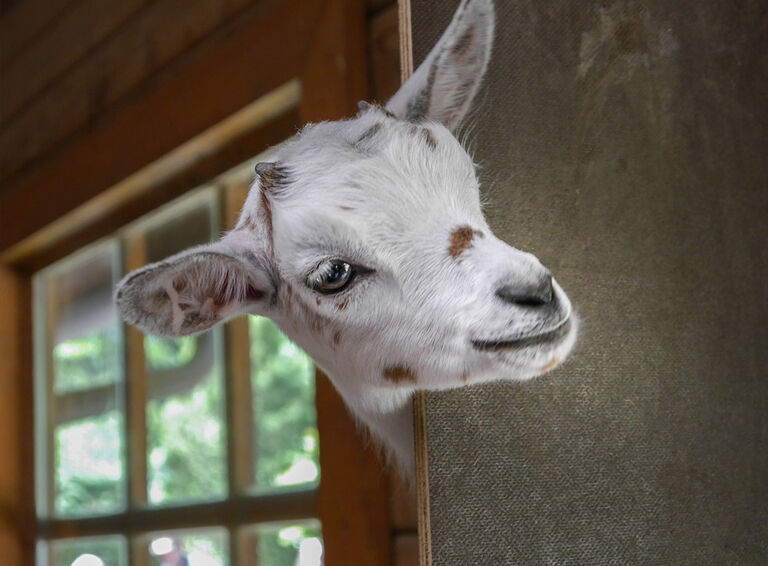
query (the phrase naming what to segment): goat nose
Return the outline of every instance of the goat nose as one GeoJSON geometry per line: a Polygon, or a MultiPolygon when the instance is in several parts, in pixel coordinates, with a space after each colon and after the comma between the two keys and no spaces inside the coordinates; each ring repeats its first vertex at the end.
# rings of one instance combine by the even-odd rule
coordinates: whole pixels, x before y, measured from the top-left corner
{"type": "Polygon", "coordinates": [[[553,298],[552,276],[548,274],[535,283],[526,285],[506,285],[499,287],[496,291],[496,296],[506,302],[520,306],[531,307],[537,307],[546,305],[552,302],[553,298]]]}

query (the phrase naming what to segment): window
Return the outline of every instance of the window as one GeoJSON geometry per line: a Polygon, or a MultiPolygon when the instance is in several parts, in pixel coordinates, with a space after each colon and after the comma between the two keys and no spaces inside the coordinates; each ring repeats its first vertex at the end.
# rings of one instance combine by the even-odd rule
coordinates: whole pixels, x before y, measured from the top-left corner
{"type": "Polygon", "coordinates": [[[193,245],[211,241],[232,224],[245,197],[253,166],[249,163],[109,237],[39,272],[34,278],[36,403],[36,483],[39,524],[39,563],[54,566],[120,566],[177,564],[183,555],[191,566],[221,566],[238,563],[265,566],[320,566],[322,542],[316,508],[316,493],[320,473],[313,362],[266,318],[243,317],[199,336],[171,339],[144,335],[121,324],[111,299],[114,286],[124,273],[193,245]]]}

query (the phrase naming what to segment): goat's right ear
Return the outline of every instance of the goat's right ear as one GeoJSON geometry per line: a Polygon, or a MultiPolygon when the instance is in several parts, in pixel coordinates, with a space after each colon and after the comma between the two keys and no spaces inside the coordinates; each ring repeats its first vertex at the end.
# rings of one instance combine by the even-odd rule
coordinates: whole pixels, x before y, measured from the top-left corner
{"type": "Polygon", "coordinates": [[[488,64],[492,46],[495,20],[493,0],[463,0],[443,35],[424,61],[409,79],[389,101],[385,107],[399,118],[411,121],[430,120],[441,122],[451,130],[455,130],[467,112],[477,91],[488,64]]]}
{"type": "Polygon", "coordinates": [[[146,266],[129,274],[117,285],[115,301],[123,319],[144,332],[164,336],[182,336],[201,332],[246,311],[264,311],[274,292],[274,288],[265,266],[256,256],[238,255],[220,243],[191,249],[154,264],[146,266]]]}

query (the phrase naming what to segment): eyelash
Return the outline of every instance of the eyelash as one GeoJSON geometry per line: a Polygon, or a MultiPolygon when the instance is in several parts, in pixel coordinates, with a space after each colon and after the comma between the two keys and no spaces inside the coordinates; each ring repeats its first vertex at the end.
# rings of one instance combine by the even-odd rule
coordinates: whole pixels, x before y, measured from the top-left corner
{"type": "Polygon", "coordinates": [[[374,270],[354,264],[346,260],[338,258],[331,258],[323,261],[307,276],[306,281],[307,285],[316,292],[326,295],[333,295],[341,293],[350,288],[360,276],[371,274],[374,270]],[[340,265],[345,266],[345,273],[348,273],[347,278],[339,287],[333,287],[333,282],[326,284],[324,289],[323,278],[326,276],[335,274],[332,271],[340,265]]]}

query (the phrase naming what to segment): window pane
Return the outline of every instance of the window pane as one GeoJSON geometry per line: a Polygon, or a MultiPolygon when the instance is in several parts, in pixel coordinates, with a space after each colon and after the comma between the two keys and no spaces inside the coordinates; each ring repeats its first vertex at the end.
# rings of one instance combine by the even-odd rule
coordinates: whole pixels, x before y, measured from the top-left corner
{"type": "Polygon", "coordinates": [[[124,507],[125,497],[122,428],[123,419],[118,387],[122,380],[122,341],[121,328],[112,299],[112,290],[119,276],[119,259],[116,243],[110,242],[63,261],[39,275],[35,284],[37,352],[39,406],[48,409],[40,414],[38,445],[51,448],[40,452],[41,477],[52,473],[53,510],[56,515],[100,514],[118,511],[124,507]]]}
{"type": "Polygon", "coordinates": [[[315,402],[315,368],[311,359],[282,333],[270,320],[262,317],[249,317],[249,325],[251,344],[252,385],[255,437],[254,455],[255,487],[259,489],[310,484],[316,483],[319,479],[319,454],[315,402]]]}
{"type": "Polygon", "coordinates": [[[127,565],[125,540],[121,537],[114,536],[112,537],[105,537],[81,539],[71,539],[52,542],[50,546],[51,566],[122,566],[127,565]]]}
{"type": "Polygon", "coordinates": [[[244,529],[240,532],[240,562],[247,564],[256,564],[260,566],[323,566],[323,545],[320,524],[316,521],[306,521],[308,522],[261,525],[244,529]]]}
{"type": "Polygon", "coordinates": [[[147,538],[146,550],[152,566],[225,566],[229,565],[227,535],[225,529],[214,529],[183,531],[174,531],[162,533],[157,533],[147,538]]]}
{"type": "MultiPolygon", "coordinates": [[[[144,348],[148,395],[146,407],[147,437],[147,494],[150,504],[176,504],[194,500],[222,498],[226,493],[226,476],[223,371],[220,350],[220,329],[197,336],[175,339],[145,336],[144,348]]],[[[159,213],[140,225],[134,232],[140,234],[145,244],[147,263],[159,261],[186,248],[211,241],[218,234],[213,194],[204,192],[159,213]]]]}

